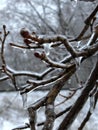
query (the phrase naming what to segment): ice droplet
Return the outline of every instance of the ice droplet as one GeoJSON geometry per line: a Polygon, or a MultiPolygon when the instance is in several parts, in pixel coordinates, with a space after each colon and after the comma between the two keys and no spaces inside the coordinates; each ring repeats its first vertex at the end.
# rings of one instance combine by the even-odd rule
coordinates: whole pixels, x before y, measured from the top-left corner
{"type": "Polygon", "coordinates": [[[26,49],[25,50],[24,48],[23,53],[26,54],[26,49]]]}

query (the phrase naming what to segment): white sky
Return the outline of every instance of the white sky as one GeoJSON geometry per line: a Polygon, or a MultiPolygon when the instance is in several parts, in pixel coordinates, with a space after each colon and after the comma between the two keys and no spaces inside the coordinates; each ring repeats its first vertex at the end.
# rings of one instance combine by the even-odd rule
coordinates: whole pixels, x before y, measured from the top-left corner
{"type": "Polygon", "coordinates": [[[3,9],[6,5],[6,0],[0,0],[0,9],[3,9]]]}

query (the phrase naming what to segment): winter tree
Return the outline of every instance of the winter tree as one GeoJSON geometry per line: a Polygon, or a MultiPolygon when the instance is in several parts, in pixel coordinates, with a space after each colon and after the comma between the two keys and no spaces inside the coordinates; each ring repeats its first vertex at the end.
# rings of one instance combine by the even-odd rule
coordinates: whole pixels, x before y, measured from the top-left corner
{"type": "MultiPolygon", "coordinates": [[[[93,113],[93,111],[96,107],[98,96],[98,39],[97,41],[98,35],[98,23],[97,25],[98,5],[95,3],[95,8],[91,11],[82,24],[84,24],[83,28],[80,31],[77,36],[73,35],[71,31],[72,26],[69,31],[68,29],[63,15],[61,8],[62,6],[64,10],[63,4],[60,3],[60,0],[55,1],[56,5],[58,5],[57,11],[59,16],[57,24],[59,28],[54,29],[49,25],[48,21],[43,19],[39,16],[41,21],[44,22],[43,24],[46,30],[52,32],[52,34],[45,35],[45,32],[41,34],[37,33],[31,29],[25,27],[20,29],[19,36],[22,40],[22,45],[16,37],[15,42],[10,41],[8,46],[15,49],[15,51],[19,50],[23,50],[25,56],[25,51],[29,51],[35,58],[35,59],[39,61],[39,64],[42,64],[43,68],[41,71],[37,64],[37,72],[22,68],[20,63],[21,68],[20,70],[14,69],[16,68],[10,66],[7,61],[6,50],[6,44],[7,38],[11,35],[7,28],[4,24],[0,32],[1,52],[1,67],[0,69],[1,73],[0,82],[8,80],[14,86],[14,90],[19,92],[22,97],[24,107],[25,107],[28,112],[29,119],[29,123],[23,124],[25,125],[12,129],[15,130],[26,129],[35,130],[39,129],[40,126],[42,126],[42,130],[53,130],[55,120],[65,114],[65,115],[62,121],[59,125],[58,130],[68,130],[73,123],[76,118],[86,102],[90,98],[90,106],[86,115],[80,124],[78,130],[82,130],[87,122],[88,122],[90,118],[93,113]],[[94,56],[96,57],[95,64],[88,77],[84,83],[79,77],[79,73],[76,72],[81,68],[82,63],[86,61],[89,58],[94,56]],[[46,95],[30,105],[31,106],[26,106],[27,96],[30,92],[44,88],[48,87],[49,89],[46,95]],[[57,104],[55,102],[58,95],[62,96],[65,99],[57,105],[62,105],[67,101],[71,100],[78,91],[81,91],[75,102],[64,108],[64,110],[58,113],[55,112],[56,106],[57,104]],[[77,87],[68,87],[63,90],[68,91],[68,95],[64,95],[60,94],[60,93],[67,81],[71,83],[71,77],[75,74],[77,81],[77,87]],[[40,108],[44,108],[45,121],[41,122],[37,122],[38,115],[37,113],[40,108]],[[19,84],[18,82],[21,76],[27,77],[23,84],[19,84]],[[60,29],[60,34],[59,32],[60,29]],[[61,53],[56,53],[59,52],[61,53]]],[[[33,68],[34,64],[30,64],[31,68],[33,68]]],[[[28,0],[30,6],[32,3],[28,0]]],[[[36,9],[37,16],[39,14],[36,9]]],[[[10,58],[13,56],[9,54],[10,58]]],[[[28,57],[26,53],[27,59],[28,57]]]]}

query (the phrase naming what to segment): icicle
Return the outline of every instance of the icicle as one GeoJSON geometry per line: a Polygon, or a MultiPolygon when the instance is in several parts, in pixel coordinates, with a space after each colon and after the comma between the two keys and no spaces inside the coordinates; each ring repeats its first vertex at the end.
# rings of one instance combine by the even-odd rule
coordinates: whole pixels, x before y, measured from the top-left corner
{"type": "Polygon", "coordinates": [[[91,36],[87,44],[86,45],[87,47],[90,46],[90,42],[91,44],[93,37],[94,39],[95,33],[95,31],[91,36]]]}
{"type": "Polygon", "coordinates": [[[27,106],[27,93],[25,93],[20,96],[22,96],[23,106],[25,109],[27,106]]]}
{"type": "Polygon", "coordinates": [[[51,45],[53,44],[47,44],[49,43],[45,44],[44,45],[44,49],[47,56],[50,54],[51,45]]]}
{"type": "Polygon", "coordinates": [[[81,41],[76,42],[78,43],[77,48],[80,48],[81,46],[81,41]]]}
{"type": "Polygon", "coordinates": [[[68,84],[71,84],[71,79],[69,79],[68,82],[68,84]]]}
{"type": "Polygon", "coordinates": [[[83,57],[79,57],[77,58],[78,66],[80,66],[81,62],[81,61],[83,57]]]}
{"type": "Polygon", "coordinates": [[[75,58],[74,61],[76,65],[76,68],[79,69],[79,65],[80,67],[82,57],[77,57],[79,58],[75,58]]]}
{"type": "Polygon", "coordinates": [[[90,98],[90,112],[92,113],[94,111],[94,107],[95,101],[94,95],[93,94],[90,98]]]}

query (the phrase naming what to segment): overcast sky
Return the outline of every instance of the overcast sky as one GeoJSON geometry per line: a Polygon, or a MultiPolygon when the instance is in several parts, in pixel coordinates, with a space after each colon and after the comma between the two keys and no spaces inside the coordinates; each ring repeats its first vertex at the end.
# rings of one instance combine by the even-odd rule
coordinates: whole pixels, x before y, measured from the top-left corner
{"type": "Polygon", "coordinates": [[[0,0],[0,9],[4,8],[6,4],[6,0],[0,0]]]}

